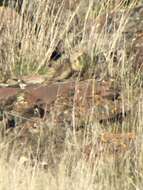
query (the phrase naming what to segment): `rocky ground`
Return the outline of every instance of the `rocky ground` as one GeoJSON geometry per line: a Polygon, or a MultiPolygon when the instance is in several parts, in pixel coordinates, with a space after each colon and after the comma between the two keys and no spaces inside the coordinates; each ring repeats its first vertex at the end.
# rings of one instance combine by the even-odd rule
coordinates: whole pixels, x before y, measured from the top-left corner
{"type": "MultiPolygon", "coordinates": [[[[104,152],[105,148],[109,148],[109,154],[115,154],[118,158],[128,150],[134,151],[134,142],[136,138],[136,130],[131,128],[132,118],[138,118],[137,108],[142,104],[142,78],[143,64],[142,60],[143,54],[143,6],[142,3],[129,9],[123,9],[115,11],[111,10],[107,13],[101,15],[94,20],[89,19],[88,23],[93,27],[91,31],[97,33],[95,41],[99,39],[101,34],[106,38],[101,41],[101,46],[92,58],[89,54],[89,49],[76,46],[72,52],[68,53],[65,47],[61,47],[62,42],[58,44],[51,54],[48,64],[48,71],[45,75],[35,74],[10,78],[2,79],[0,85],[1,137],[5,142],[7,137],[11,137],[11,142],[8,147],[8,160],[12,147],[16,147],[17,158],[25,162],[28,158],[33,159],[42,160],[44,154],[44,167],[51,166],[55,166],[55,159],[57,163],[66,146],[65,141],[67,134],[71,134],[75,133],[81,141],[85,134],[85,131],[88,131],[88,137],[92,136],[91,127],[93,124],[100,125],[104,130],[98,136],[96,140],[96,144],[92,141],[87,142],[85,147],[81,147],[81,152],[85,155],[85,159],[88,160],[93,149],[97,149],[94,159],[104,152]],[[54,158],[48,156],[52,147],[54,158]],[[122,129],[125,122],[129,127],[122,129]],[[40,151],[37,155],[37,146],[39,146],[40,151]],[[125,75],[129,79],[124,82],[125,75]],[[115,42],[111,43],[113,38],[115,38],[115,42]],[[119,36],[115,34],[119,32],[119,36]],[[121,72],[119,68],[123,68],[121,72]],[[45,154],[45,146],[47,151],[45,154]]],[[[87,35],[91,37],[93,35],[87,30],[87,35]]],[[[79,142],[80,146],[83,143],[79,142]]]]}

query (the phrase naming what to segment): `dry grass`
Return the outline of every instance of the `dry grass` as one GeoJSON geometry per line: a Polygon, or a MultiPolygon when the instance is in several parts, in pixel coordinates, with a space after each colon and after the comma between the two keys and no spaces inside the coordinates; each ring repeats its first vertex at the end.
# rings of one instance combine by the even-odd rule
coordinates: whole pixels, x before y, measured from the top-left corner
{"type": "MultiPolygon", "coordinates": [[[[64,149],[59,149],[58,156],[54,149],[54,145],[51,146],[49,150],[46,146],[41,161],[34,160],[36,156],[34,157],[32,163],[28,157],[22,155],[26,148],[25,146],[20,153],[20,157],[18,159],[19,152],[17,151],[18,147],[20,152],[20,147],[17,143],[19,142],[15,140],[15,143],[12,148],[10,145],[12,140],[8,138],[0,142],[1,160],[0,158],[1,178],[0,185],[1,189],[43,189],[79,189],[122,189],[142,189],[142,174],[143,170],[142,163],[143,156],[142,147],[142,138],[141,131],[142,125],[139,130],[140,130],[137,134],[137,138],[133,142],[130,147],[130,148],[125,151],[117,153],[113,153],[111,149],[110,150],[111,144],[99,144],[98,139],[100,133],[105,131],[100,126],[96,124],[92,131],[92,138],[87,137],[83,138],[83,143],[79,142],[79,138],[84,137],[84,134],[79,134],[68,136],[65,141],[64,149]],[[93,140],[94,146],[92,146],[90,157],[87,159],[84,151],[82,151],[86,144],[87,144],[93,140]],[[8,146],[10,146],[10,155],[8,155],[8,146]],[[77,137],[78,142],[74,142],[77,137]],[[46,160],[48,157],[48,167],[46,160]]],[[[39,144],[35,148],[37,155],[40,154],[39,144]]],[[[53,136],[50,136],[51,144],[55,140],[53,136]]],[[[47,142],[43,143],[43,147],[47,142]]],[[[31,149],[29,149],[30,154],[31,149]]],[[[27,147],[28,150],[28,144],[27,147]]]]}
{"type": "Polygon", "coordinates": [[[45,126],[46,132],[41,131],[27,137],[28,140],[21,143],[21,139],[17,133],[8,134],[5,136],[1,136],[0,145],[0,189],[5,190],[9,189],[20,190],[34,190],[36,189],[41,190],[48,189],[52,190],[57,189],[65,190],[70,189],[82,190],[86,189],[90,190],[99,189],[115,190],[122,189],[130,190],[135,189],[142,189],[143,183],[143,149],[142,145],[143,125],[142,90],[140,87],[142,83],[141,78],[142,74],[132,72],[131,64],[129,64],[125,54],[125,44],[122,43],[120,63],[115,66],[111,54],[115,50],[121,46],[119,42],[122,38],[122,33],[128,18],[128,11],[135,5],[137,1],[133,1],[128,7],[122,1],[116,6],[110,1],[106,2],[92,1],[85,3],[85,0],[76,1],[76,6],[64,1],[59,1],[43,0],[40,1],[32,0],[37,3],[32,12],[24,0],[20,14],[13,11],[8,8],[0,8],[0,16],[3,21],[0,25],[0,69],[1,73],[0,78],[3,79],[10,77],[34,73],[46,74],[51,53],[58,43],[62,40],[66,53],[72,52],[72,49],[76,47],[86,47],[92,61],[95,53],[102,52],[106,55],[107,61],[107,65],[103,68],[99,66],[99,70],[94,72],[100,72],[100,78],[111,76],[117,79],[122,85],[123,95],[122,94],[123,110],[126,102],[134,102],[138,100],[137,106],[131,108],[131,117],[120,125],[111,125],[103,126],[96,123],[91,126],[87,126],[87,130],[80,132],[61,129],[52,129],[45,126]],[[114,151],[112,152],[106,143],[103,147],[100,147],[99,136],[106,131],[123,132],[136,132],[136,137],[130,147],[126,150],[116,155],[114,151]],[[112,36],[108,36],[104,28],[97,27],[98,21],[101,15],[111,10],[117,11],[126,7],[126,13],[121,16],[118,29],[112,36]],[[93,144],[88,160],[83,150],[88,144],[93,144]],[[97,35],[96,31],[102,30],[97,35]]]}

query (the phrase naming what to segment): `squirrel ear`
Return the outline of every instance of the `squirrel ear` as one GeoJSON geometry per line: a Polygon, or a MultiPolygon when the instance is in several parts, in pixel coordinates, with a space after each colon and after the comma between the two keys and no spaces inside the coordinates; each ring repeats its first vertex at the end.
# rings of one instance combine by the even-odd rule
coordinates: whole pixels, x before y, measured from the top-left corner
{"type": "Polygon", "coordinates": [[[64,41],[60,40],[52,53],[50,57],[50,61],[53,61],[51,60],[56,61],[60,58],[61,58],[61,57],[64,52],[64,47],[63,42],[64,41]]]}
{"type": "Polygon", "coordinates": [[[56,48],[52,53],[50,57],[50,61],[53,61],[51,60],[56,61],[62,56],[62,55],[61,51],[60,53],[56,48]]]}

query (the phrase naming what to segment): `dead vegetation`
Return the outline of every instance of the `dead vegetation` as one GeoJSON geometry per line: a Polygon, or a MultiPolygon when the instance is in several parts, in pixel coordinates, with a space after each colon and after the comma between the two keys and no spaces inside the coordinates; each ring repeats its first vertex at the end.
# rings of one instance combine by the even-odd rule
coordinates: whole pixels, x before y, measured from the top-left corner
{"type": "Polygon", "coordinates": [[[143,25],[143,1],[109,0],[74,1],[66,0],[43,0],[39,1],[35,0],[31,3],[25,0],[19,1],[5,1],[5,6],[0,7],[0,118],[0,164],[1,172],[0,189],[43,189],[83,189],[111,189],[125,189],[129,190],[142,189],[143,158],[142,143],[143,104],[142,89],[143,25]]]}

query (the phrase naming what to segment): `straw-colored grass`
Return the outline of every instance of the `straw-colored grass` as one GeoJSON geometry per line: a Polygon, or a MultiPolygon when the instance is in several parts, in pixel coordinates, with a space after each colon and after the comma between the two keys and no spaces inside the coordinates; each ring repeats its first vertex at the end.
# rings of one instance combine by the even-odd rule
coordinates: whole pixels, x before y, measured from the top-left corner
{"type": "MultiPolygon", "coordinates": [[[[87,126],[85,130],[79,131],[75,131],[60,129],[55,130],[50,128],[46,124],[42,130],[46,130],[47,132],[40,131],[39,133],[31,134],[27,142],[22,142],[17,133],[2,134],[0,141],[0,190],[54,190],[68,190],[97,190],[107,189],[112,190],[124,189],[127,190],[141,190],[143,186],[143,129],[143,121],[142,92],[142,76],[140,72],[136,73],[132,71],[132,65],[127,57],[125,48],[126,42],[122,40],[123,43],[120,52],[120,63],[115,65],[111,54],[120,47],[120,41],[122,38],[122,33],[128,20],[129,10],[133,8],[137,3],[142,3],[142,1],[133,1],[128,5],[122,1],[117,4],[110,0],[106,1],[91,0],[90,2],[83,0],[75,1],[75,4],[69,4],[70,0],[63,1],[41,0],[33,0],[32,11],[26,0],[24,0],[20,11],[16,6],[13,8],[0,8],[0,15],[2,22],[0,22],[0,79],[4,80],[13,76],[28,75],[35,73],[47,75],[49,60],[52,52],[59,42],[62,41],[64,45],[66,54],[70,54],[75,47],[86,48],[88,53],[91,58],[89,62],[89,68],[94,62],[94,57],[96,53],[100,52],[106,55],[107,62],[104,67],[98,65],[99,70],[95,67],[95,75],[98,74],[101,78],[114,77],[122,86],[122,93],[123,111],[126,103],[131,104],[137,102],[136,106],[131,106],[131,116],[120,125],[109,124],[105,126],[95,123],[91,126],[87,126]],[[136,133],[136,137],[133,142],[133,146],[117,155],[109,150],[107,145],[100,147],[98,140],[100,135],[106,131],[117,132],[129,132],[136,133]],[[98,25],[102,15],[106,14],[110,11],[122,11],[126,9],[126,12],[120,17],[118,30],[110,36],[106,32],[106,30],[98,25]],[[90,157],[87,159],[84,149],[88,144],[92,144],[90,157]],[[19,10],[19,12],[14,11],[19,10]]],[[[12,5],[9,1],[9,7],[12,5]]]]}

